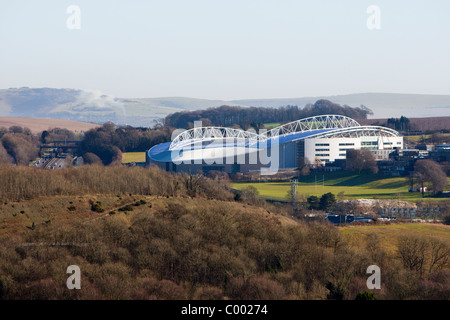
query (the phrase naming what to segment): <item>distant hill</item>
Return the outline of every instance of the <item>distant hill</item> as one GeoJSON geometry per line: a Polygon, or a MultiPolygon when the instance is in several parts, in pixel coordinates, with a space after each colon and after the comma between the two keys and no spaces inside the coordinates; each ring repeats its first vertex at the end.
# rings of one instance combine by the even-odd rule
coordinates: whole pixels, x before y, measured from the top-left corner
{"type": "Polygon", "coordinates": [[[118,98],[95,91],[86,91],[70,89],[38,88],[20,88],[0,89],[0,116],[64,119],[87,122],[103,123],[110,121],[119,124],[127,124],[135,126],[152,126],[155,119],[162,118],[171,113],[186,110],[204,109],[232,103],[226,101],[175,97],[167,98],[143,98],[138,99],[130,98],[118,98]]]}
{"type": "Polygon", "coordinates": [[[77,121],[101,123],[111,121],[117,124],[125,124],[148,127],[153,125],[153,121],[159,118],[163,118],[168,114],[185,110],[198,110],[225,105],[236,106],[254,106],[277,107],[291,105],[303,106],[321,99],[326,99],[338,104],[356,107],[364,105],[374,111],[372,118],[400,117],[402,115],[409,117],[429,117],[450,116],[450,95],[431,95],[384,93],[366,93],[330,96],[310,97],[283,99],[255,99],[226,101],[177,97],[149,98],[120,98],[107,95],[97,91],[87,91],[72,89],[38,88],[21,87],[21,88],[0,89],[0,116],[46,118],[73,120],[77,121]]]}
{"type": "Polygon", "coordinates": [[[345,104],[354,107],[364,105],[372,110],[375,114],[370,118],[382,118],[399,117],[403,115],[407,117],[431,117],[450,116],[450,95],[435,95],[413,94],[385,93],[361,93],[355,94],[309,97],[286,99],[264,99],[234,100],[233,103],[252,106],[277,107],[284,105],[295,105],[302,106],[309,103],[313,104],[316,100],[325,99],[341,105],[345,104]]]}

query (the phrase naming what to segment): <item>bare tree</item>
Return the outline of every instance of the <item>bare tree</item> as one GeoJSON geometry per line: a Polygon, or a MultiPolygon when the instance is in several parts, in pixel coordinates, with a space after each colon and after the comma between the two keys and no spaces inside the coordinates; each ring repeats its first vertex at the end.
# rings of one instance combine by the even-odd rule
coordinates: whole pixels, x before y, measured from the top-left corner
{"type": "Polygon", "coordinates": [[[354,149],[350,150],[347,150],[346,161],[347,169],[358,171],[359,174],[364,170],[369,170],[373,173],[378,173],[378,168],[377,163],[373,154],[370,150],[364,149],[359,150],[354,149]]]}
{"type": "Polygon", "coordinates": [[[409,270],[418,272],[422,277],[425,260],[427,247],[427,243],[426,239],[416,236],[403,236],[399,239],[398,246],[398,252],[403,264],[405,268],[409,269],[409,270]]]}
{"type": "Polygon", "coordinates": [[[422,159],[416,161],[414,168],[415,175],[422,186],[422,193],[424,189],[423,188],[424,182],[430,182],[432,185],[432,189],[433,195],[443,191],[446,186],[448,185],[447,178],[446,174],[438,163],[432,160],[426,159],[422,159]]]}
{"type": "Polygon", "coordinates": [[[430,261],[429,272],[431,273],[434,268],[441,269],[445,267],[448,263],[450,259],[450,248],[447,243],[438,238],[429,238],[430,250],[430,261]]]}

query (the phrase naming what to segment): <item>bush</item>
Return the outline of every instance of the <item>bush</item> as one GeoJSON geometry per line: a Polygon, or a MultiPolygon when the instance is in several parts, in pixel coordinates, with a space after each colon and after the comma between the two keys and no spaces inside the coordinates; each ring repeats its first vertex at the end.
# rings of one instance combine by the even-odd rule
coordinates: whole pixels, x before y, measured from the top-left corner
{"type": "Polygon", "coordinates": [[[356,301],[362,301],[373,300],[377,300],[375,294],[373,292],[366,290],[368,291],[364,291],[357,294],[355,298],[356,301]]]}
{"type": "Polygon", "coordinates": [[[91,205],[91,210],[99,213],[104,212],[104,208],[103,210],[102,205],[100,201],[95,202],[95,203],[92,201],[90,201],[91,205]]]}
{"type": "Polygon", "coordinates": [[[450,214],[446,214],[448,215],[443,216],[443,223],[446,225],[450,225],[450,214]]]}
{"type": "Polygon", "coordinates": [[[118,211],[125,212],[129,211],[133,211],[133,207],[130,205],[126,205],[126,206],[119,208],[118,211]]]}

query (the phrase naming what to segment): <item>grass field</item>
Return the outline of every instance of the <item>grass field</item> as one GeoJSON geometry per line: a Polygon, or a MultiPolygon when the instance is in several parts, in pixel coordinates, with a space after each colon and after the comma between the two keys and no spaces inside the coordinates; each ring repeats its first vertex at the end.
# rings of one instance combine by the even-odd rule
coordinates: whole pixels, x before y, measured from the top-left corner
{"type": "MultiPolygon", "coordinates": [[[[450,198],[422,198],[421,193],[416,192],[412,193],[408,192],[409,183],[407,178],[403,177],[387,177],[380,174],[357,174],[346,172],[332,172],[321,174],[312,174],[299,180],[297,187],[297,194],[321,196],[326,193],[330,192],[336,195],[343,192],[346,199],[368,198],[391,199],[414,201],[433,199],[433,200],[440,199],[450,201],[450,198]]],[[[270,199],[279,200],[285,200],[291,187],[290,182],[255,182],[247,183],[233,182],[232,187],[239,190],[249,186],[254,186],[259,192],[260,196],[270,199]]]]}
{"type": "MultiPolygon", "coordinates": [[[[429,140],[432,136],[431,134],[428,134],[424,135],[417,135],[405,136],[405,138],[412,142],[419,143],[423,140],[429,140]]],[[[447,139],[450,139],[450,133],[443,133],[442,135],[449,138],[447,139]]]]}
{"type": "Polygon", "coordinates": [[[365,246],[367,238],[369,234],[377,234],[381,245],[387,253],[395,253],[397,246],[398,238],[405,235],[414,235],[427,237],[431,236],[442,239],[450,245],[450,226],[441,224],[421,223],[396,223],[398,224],[382,225],[371,225],[351,226],[339,227],[345,240],[347,240],[350,245],[357,247],[365,246]]]}
{"type": "Polygon", "coordinates": [[[141,162],[145,162],[145,152],[129,152],[125,153],[122,153],[122,163],[141,162]]]}
{"type": "Polygon", "coordinates": [[[281,125],[281,123],[264,123],[264,127],[269,130],[277,127],[281,125]]]}

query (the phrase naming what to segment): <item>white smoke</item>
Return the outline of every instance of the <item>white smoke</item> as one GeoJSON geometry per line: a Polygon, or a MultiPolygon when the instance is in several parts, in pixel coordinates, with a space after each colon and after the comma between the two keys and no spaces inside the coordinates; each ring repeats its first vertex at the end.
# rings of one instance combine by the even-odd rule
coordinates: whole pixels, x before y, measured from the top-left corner
{"type": "Polygon", "coordinates": [[[118,99],[112,96],[103,93],[100,91],[97,90],[93,91],[81,91],[77,98],[77,104],[83,106],[99,109],[98,111],[101,111],[101,109],[105,109],[105,111],[114,110],[117,114],[126,118],[126,110],[124,104],[118,99]]]}

